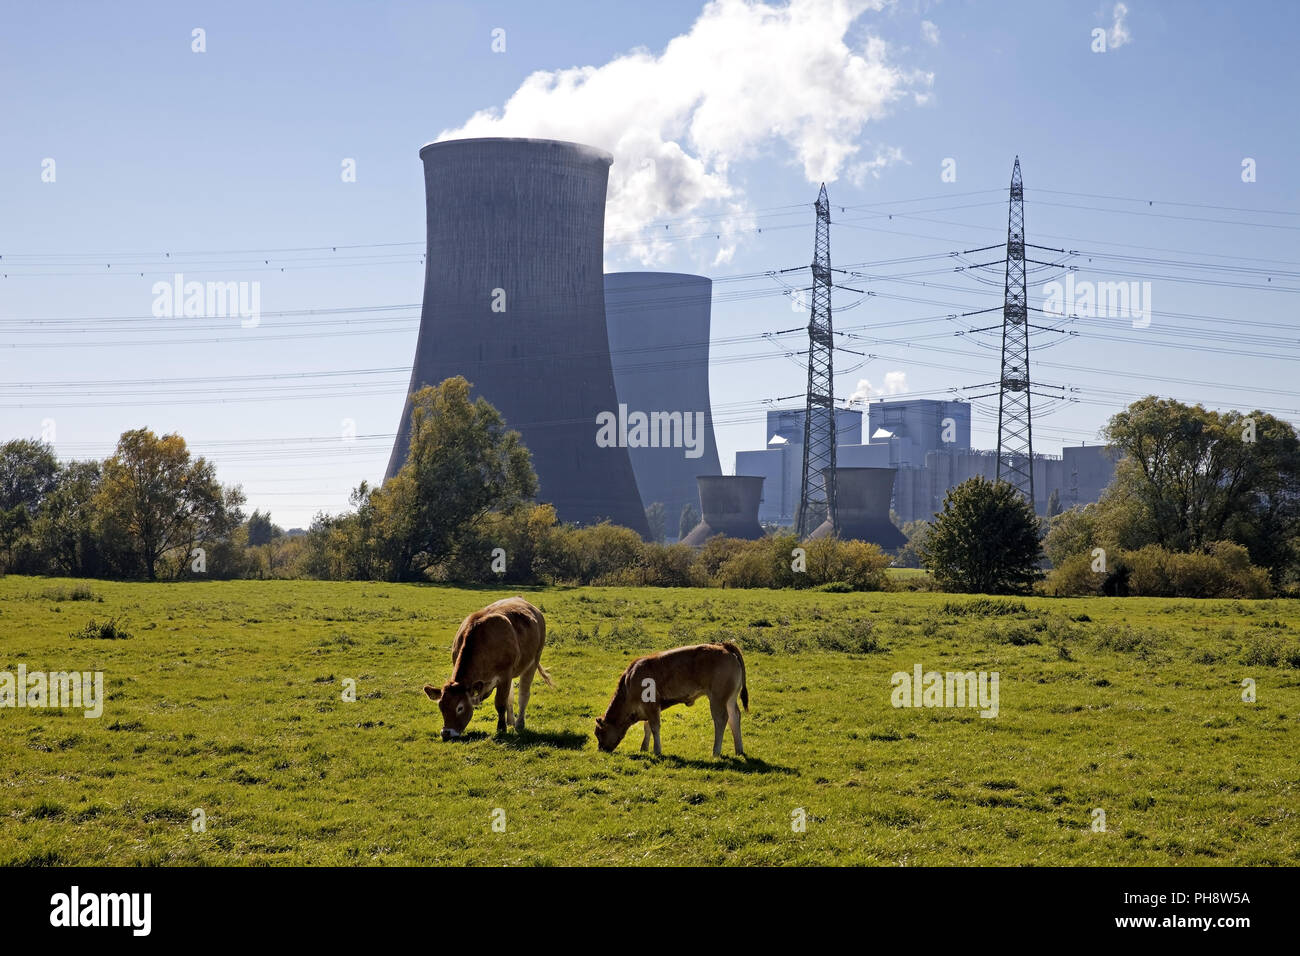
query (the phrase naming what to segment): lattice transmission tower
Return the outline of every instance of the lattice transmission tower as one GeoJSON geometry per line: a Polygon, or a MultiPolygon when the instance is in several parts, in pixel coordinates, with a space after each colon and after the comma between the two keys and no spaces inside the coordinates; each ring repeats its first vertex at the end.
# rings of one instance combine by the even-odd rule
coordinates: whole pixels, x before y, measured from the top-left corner
{"type": "Polygon", "coordinates": [[[1033,460],[1027,295],[1026,288],[1023,188],[1018,155],[1015,160],[1010,187],[999,399],[997,479],[1008,482],[1034,506],[1033,460]]]}
{"type": "Polygon", "coordinates": [[[834,347],[831,305],[832,272],[830,258],[830,208],[826,188],[823,182],[816,204],[816,228],[812,274],[806,406],[804,426],[801,496],[797,514],[796,529],[800,538],[806,537],[828,517],[838,531],[836,500],[836,433],[833,362],[834,347]]]}
{"type": "MultiPolygon", "coordinates": [[[[1073,333],[1064,328],[1045,327],[1028,322],[1029,311],[1043,312],[1027,304],[1027,262],[1042,268],[1057,269],[1065,265],[1064,261],[1050,262],[1027,258],[1026,248],[1038,249],[1070,256],[1065,250],[1025,242],[1023,185],[1018,155],[1014,162],[1009,196],[1008,227],[1004,259],[972,265],[971,270],[1005,264],[1003,318],[1001,326],[966,330],[971,333],[1002,332],[1000,375],[998,381],[970,387],[975,388],[997,387],[996,393],[968,396],[973,400],[998,395],[998,437],[996,479],[1010,484],[1033,508],[1036,504],[1033,470],[1031,395],[1057,401],[1065,400],[1063,386],[1030,382],[1030,330],[1073,333]]],[[[962,255],[1003,247],[999,245],[964,251],[962,255]]]]}

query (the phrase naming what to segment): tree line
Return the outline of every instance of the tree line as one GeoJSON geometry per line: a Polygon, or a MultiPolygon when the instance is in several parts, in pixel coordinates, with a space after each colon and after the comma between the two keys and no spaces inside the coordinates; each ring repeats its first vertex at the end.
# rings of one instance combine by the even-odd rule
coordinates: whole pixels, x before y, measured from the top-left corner
{"type": "MultiPolygon", "coordinates": [[[[617,584],[659,586],[806,587],[858,590],[905,586],[885,575],[886,567],[923,567],[931,573],[904,585],[977,593],[1016,593],[1255,597],[1300,591],[1300,444],[1293,426],[1264,413],[1217,412],[1150,396],[1111,417],[1104,436],[1120,455],[1114,479],[1099,502],[1039,517],[1009,485],[976,478],[951,489],[934,521],[906,523],[907,546],[891,558],[874,545],[836,540],[800,543],[786,530],[753,542],[714,538],[701,549],[663,543],[668,518],[660,504],[648,508],[652,541],[609,523],[580,527],[560,523],[551,505],[535,503],[538,486],[529,451],[493,407],[458,376],[413,394],[409,456],[399,473],[377,488],[363,481],[350,495],[350,511],[317,515],[304,533],[288,534],[260,510],[246,516],[242,489],[219,484],[211,461],[192,455],[181,437],[137,429],[123,433],[113,454],[103,461],[59,462],[48,444],[20,438],[0,446],[0,567],[10,572],[115,578],[310,578],[525,584],[617,584]]],[[[699,516],[690,509],[678,519],[683,535],[699,516]]]]}

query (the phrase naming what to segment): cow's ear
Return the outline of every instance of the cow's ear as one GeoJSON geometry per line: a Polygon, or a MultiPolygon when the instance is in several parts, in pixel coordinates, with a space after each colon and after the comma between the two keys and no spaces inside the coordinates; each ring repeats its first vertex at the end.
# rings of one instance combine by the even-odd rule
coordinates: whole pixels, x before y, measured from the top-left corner
{"type": "Polygon", "coordinates": [[[439,701],[442,695],[442,690],[431,685],[425,685],[423,688],[424,693],[433,701],[439,701]]]}
{"type": "Polygon", "coordinates": [[[481,699],[483,695],[485,686],[485,681],[479,680],[474,682],[471,689],[473,696],[477,699],[481,699]]]}

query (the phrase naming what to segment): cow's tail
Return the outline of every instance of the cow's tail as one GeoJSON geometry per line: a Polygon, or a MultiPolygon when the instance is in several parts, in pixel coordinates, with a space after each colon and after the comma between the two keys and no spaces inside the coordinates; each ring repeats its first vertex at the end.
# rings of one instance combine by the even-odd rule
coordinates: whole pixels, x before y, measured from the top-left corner
{"type": "Polygon", "coordinates": [[[542,678],[548,687],[554,688],[555,686],[549,674],[540,663],[540,654],[545,645],[546,635],[546,623],[544,614],[538,609],[533,609],[536,611],[535,618],[539,631],[539,638],[538,660],[536,664],[536,671],[542,678]]]}
{"type": "Polygon", "coordinates": [[[735,643],[723,641],[722,647],[737,658],[740,664],[742,673],[742,682],[739,697],[747,713],[749,709],[749,702],[747,686],[747,673],[743,655],[739,647],[735,643]]]}

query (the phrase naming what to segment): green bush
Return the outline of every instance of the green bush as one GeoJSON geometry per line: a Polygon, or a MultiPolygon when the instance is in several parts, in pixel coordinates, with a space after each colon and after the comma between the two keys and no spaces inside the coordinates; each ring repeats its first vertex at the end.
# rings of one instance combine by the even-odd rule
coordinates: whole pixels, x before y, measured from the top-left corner
{"type": "Polygon", "coordinates": [[[72,601],[97,601],[102,603],[102,597],[98,597],[88,585],[78,584],[69,589],[61,587],[48,588],[40,594],[43,599],[59,602],[72,601]]]}
{"type": "Polygon", "coordinates": [[[721,564],[714,578],[716,584],[725,588],[770,588],[775,586],[769,557],[761,548],[747,547],[734,552],[721,564]]]}
{"type": "Polygon", "coordinates": [[[74,631],[70,636],[75,639],[125,640],[131,638],[131,634],[121,627],[115,618],[102,622],[98,622],[94,619],[89,620],[80,631],[74,631]]]}
{"type": "Polygon", "coordinates": [[[669,545],[659,544],[648,544],[643,546],[637,584],[644,586],[661,587],[689,587],[707,584],[695,565],[695,551],[690,546],[678,543],[669,545]]]}
{"type": "Polygon", "coordinates": [[[1084,596],[1096,596],[1100,594],[1105,575],[1092,570],[1093,558],[1089,552],[1067,555],[1049,574],[1041,586],[1041,592],[1050,597],[1084,596]]]}
{"type": "Polygon", "coordinates": [[[1028,613],[1028,607],[1021,601],[996,600],[987,598],[978,598],[973,600],[963,601],[946,601],[940,609],[943,614],[958,616],[976,616],[981,617],[1010,615],[1028,613]]]}
{"type": "MultiPolygon", "coordinates": [[[[1265,598],[1272,594],[1268,571],[1252,565],[1246,548],[1231,542],[1221,541],[1213,544],[1205,551],[1182,553],[1168,551],[1156,545],[1148,545],[1134,551],[1117,551],[1108,556],[1113,569],[1126,568],[1129,596],[1197,598],[1265,598]]],[[[1090,552],[1071,555],[1050,573],[1042,588],[1043,593],[1052,596],[1093,596],[1101,594],[1106,575],[1091,570],[1092,560],[1090,552]]]]}

